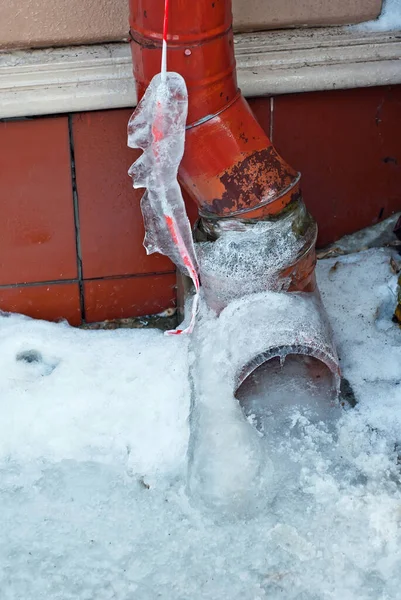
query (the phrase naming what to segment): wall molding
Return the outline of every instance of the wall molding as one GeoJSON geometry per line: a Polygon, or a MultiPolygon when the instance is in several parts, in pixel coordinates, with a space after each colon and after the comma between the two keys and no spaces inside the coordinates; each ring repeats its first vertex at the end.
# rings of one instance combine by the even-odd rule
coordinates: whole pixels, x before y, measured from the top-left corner
{"type": "MultiPolygon", "coordinates": [[[[235,44],[239,84],[245,96],[260,96],[312,91],[366,87],[401,83],[401,31],[372,33],[359,31],[352,27],[287,30],[235,35],[235,44]]],[[[0,118],[7,118],[113,108],[133,107],[136,103],[129,47],[125,42],[90,46],[0,52],[0,118]]]]}

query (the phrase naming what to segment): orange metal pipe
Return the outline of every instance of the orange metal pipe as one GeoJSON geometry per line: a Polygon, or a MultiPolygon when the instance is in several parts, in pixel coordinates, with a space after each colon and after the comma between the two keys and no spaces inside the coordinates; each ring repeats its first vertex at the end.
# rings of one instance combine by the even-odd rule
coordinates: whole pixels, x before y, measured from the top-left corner
{"type": "MultiPolygon", "coordinates": [[[[236,75],[232,26],[231,0],[172,0],[171,6],[168,41],[168,69],[180,73],[185,79],[188,90],[188,112],[186,148],[179,172],[180,183],[197,204],[201,216],[212,218],[231,217],[255,219],[277,214],[292,201],[299,199],[299,174],[278,155],[238,89],[236,75]]],[[[130,0],[131,46],[135,79],[140,99],[152,78],[160,71],[164,6],[164,0],[130,0]]]]}

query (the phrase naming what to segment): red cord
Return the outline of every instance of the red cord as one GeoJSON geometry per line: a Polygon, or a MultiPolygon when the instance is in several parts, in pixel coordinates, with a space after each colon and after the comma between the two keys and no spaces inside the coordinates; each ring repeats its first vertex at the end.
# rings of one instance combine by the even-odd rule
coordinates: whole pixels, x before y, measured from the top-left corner
{"type": "Polygon", "coordinates": [[[167,43],[168,28],[169,14],[169,0],[165,0],[165,8],[164,17],[163,36],[163,40],[167,43]]]}

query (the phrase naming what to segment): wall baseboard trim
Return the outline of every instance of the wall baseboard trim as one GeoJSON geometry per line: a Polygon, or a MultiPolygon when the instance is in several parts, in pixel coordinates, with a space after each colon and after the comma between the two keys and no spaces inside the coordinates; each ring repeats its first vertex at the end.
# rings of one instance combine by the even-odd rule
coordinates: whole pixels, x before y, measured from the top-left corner
{"type": "MultiPolygon", "coordinates": [[[[313,91],[367,87],[401,83],[401,32],[362,32],[350,27],[287,30],[235,35],[235,45],[239,84],[245,96],[250,97],[313,91]]],[[[0,118],[9,118],[136,106],[136,99],[129,47],[125,42],[101,45],[0,52],[0,118]]]]}

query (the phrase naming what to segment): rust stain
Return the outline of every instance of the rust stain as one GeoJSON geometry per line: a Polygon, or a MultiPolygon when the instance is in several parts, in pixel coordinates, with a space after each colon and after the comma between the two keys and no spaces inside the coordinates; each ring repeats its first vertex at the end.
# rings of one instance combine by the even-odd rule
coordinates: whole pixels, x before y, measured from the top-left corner
{"type": "Polygon", "coordinates": [[[265,149],[255,152],[247,156],[241,161],[230,168],[219,178],[225,190],[221,198],[215,198],[207,208],[213,213],[226,216],[230,214],[251,209],[262,203],[273,200],[280,195],[297,180],[297,172],[287,165],[276,152],[274,148],[271,146],[265,149]]]}

